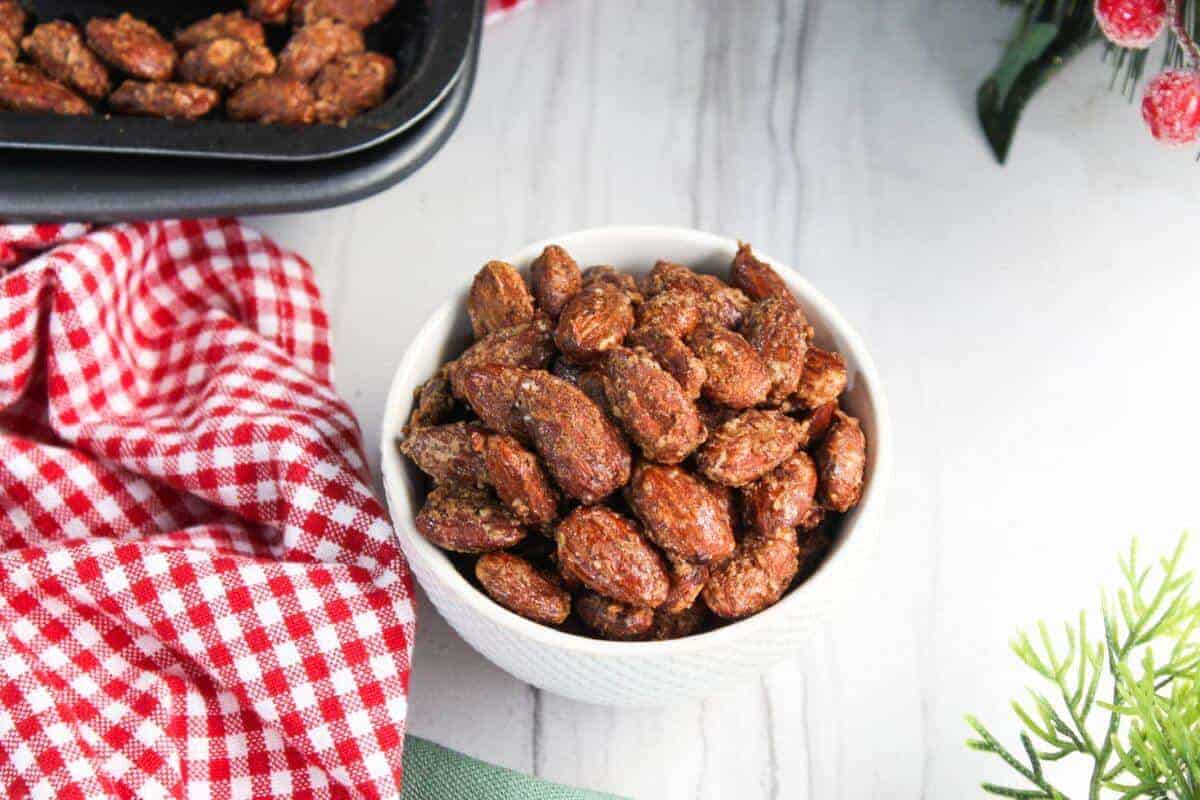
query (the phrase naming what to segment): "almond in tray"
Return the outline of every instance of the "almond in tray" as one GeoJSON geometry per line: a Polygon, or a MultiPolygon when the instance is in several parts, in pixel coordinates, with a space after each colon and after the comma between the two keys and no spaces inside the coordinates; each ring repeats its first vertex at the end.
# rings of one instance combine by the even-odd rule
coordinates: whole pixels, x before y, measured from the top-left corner
{"type": "Polygon", "coordinates": [[[196,46],[186,52],[179,64],[179,75],[184,81],[223,90],[232,90],[253,79],[273,74],[277,67],[276,57],[263,45],[250,43],[238,38],[223,37],[210,40],[196,46]]]}
{"type": "Polygon", "coordinates": [[[29,16],[18,0],[0,0],[0,34],[15,44],[21,40],[29,16]]]}
{"type": "Polygon", "coordinates": [[[396,63],[389,57],[379,53],[367,52],[341,56],[320,69],[312,85],[316,103],[315,107],[318,121],[325,123],[342,124],[383,102],[389,88],[396,78],[396,63]]]}
{"type": "Polygon", "coordinates": [[[804,311],[778,274],[743,243],[729,269],[733,285],[664,259],[651,267],[640,280],[604,264],[582,270],[565,248],[550,244],[531,264],[529,279],[505,262],[489,261],[472,281],[467,307],[476,340],[419,388],[400,449],[433,484],[415,523],[432,543],[454,553],[488,596],[512,612],[544,625],[615,641],[648,642],[694,635],[765,610],[818,569],[837,536],[837,520],[862,498],[868,444],[860,424],[838,405],[850,377],[841,354],[814,346],[804,311]]]}
{"type": "Polygon", "coordinates": [[[331,19],[359,29],[365,28],[382,20],[395,6],[395,0],[296,0],[292,7],[292,16],[295,23],[302,26],[314,23],[322,19],[331,19]]]}
{"type": "Polygon", "coordinates": [[[338,58],[364,52],[366,48],[361,31],[331,19],[321,19],[296,31],[281,52],[279,58],[279,75],[306,82],[312,80],[324,66],[338,58]]]}
{"type": "Polygon", "coordinates": [[[72,20],[47,20],[25,35],[28,16],[17,0],[0,1],[0,110],[60,114],[90,114],[96,105],[111,113],[188,120],[221,115],[223,94],[227,119],[272,124],[303,125],[322,123],[342,125],[384,102],[397,77],[393,58],[366,50],[363,29],[380,22],[396,5],[390,0],[250,0],[247,13],[239,10],[213,14],[175,31],[173,42],[151,24],[128,13],[86,20],[82,33],[72,20]],[[278,54],[270,50],[264,24],[285,24],[293,20],[297,28],[278,54]]]}
{"type": "Polygon", "coordinates": [[[170,119],[196,119],[210,113],[220,102],[220,94],[215,90],[199,85],[168,82],[148,82],[125,80],[108,99],[109,106],[114,110],[125,114],[160,117],[170,119]]]}
{"type": "Polygon", "coordinates": [[[309,86],[297,80],[276,76],[249,80],[230,96],[226,105],[227,112],[231,119],[242,121],[251,121],[267,124],[277,123],[298,125],[311,124],[315,119],[315,100],[309,86]]]}
{"type": "Polygon", "coordinates": [[[93,113],[92,107],[82,98],[60,83],[50,78],[36,68],[23,64],[0,64],[0,108],[17,111],[69,115],[89,115],[93,113]]]}
{"type": "Polygon", "coordinates": [[[255,19],[270,25],[282,25],[288,21],[290,12],[293,5],[293,0],[248,0],[248,13],[255,19]]]}
{"type": "Polygon", "coordinates": [[[241,10],[225,13],[218,13],[192,24],[177,32],[174,39],[177,49],[183,52],[210,41],[222,38],[233,38],[251,45],[262,46],[266,44],[265,32],[260,21],[248,18],[241,10]]]}
{"type": "Polygon", "coordinates": [[[109,90],[109,78],[108,71],[98,57],[89,50],[79,29],[69,22],[59,20],[38,25],[22,42],[22,48],[39,68],[49,76],[65,84],[86,97],[94,101],[103,99],[109,90]]]}
{"type": "Polygon", "coordinates": [[[99,57],[116,69],[132,77],[155,81],[170,80],[177,64],[176,50],[153,26],[126,13],[116,18],[94,18],[86,24],[87,43],[99,57]]]}

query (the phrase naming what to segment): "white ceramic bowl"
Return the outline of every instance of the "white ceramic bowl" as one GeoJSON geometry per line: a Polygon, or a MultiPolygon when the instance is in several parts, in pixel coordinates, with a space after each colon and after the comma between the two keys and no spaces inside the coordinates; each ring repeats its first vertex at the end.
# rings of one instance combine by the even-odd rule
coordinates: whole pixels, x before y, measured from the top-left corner
{"type": "MultiPolygon", "coordinates": [[[[841,351],[849,364],[850,386],[842,401],[846,410],[860,419],[869,442],[865,489],[861,503],[844,518],[836,544],[818,571],[774,606],[757,615],[705,634],[664,642],[609,642],[569,634],[531,622],[501,607],[467,582],[442,552],[417,533],[413,522],[421,503],[423,481],[417,469],[398,454],[395,443],[410,412],[414,389],[470,343],[470,326],[466,310],[467,276],[458,295],[437,309],[411,343],[392,382],[382,428],[382,466],[387,499],[399,540],[415,575],[440,613],[471,646],[517,678],[552,692],[585,702],[616,706],[658,706],[712,693],[732,682],[748,679],[797,649],[813,624],[825,618],[845,594],[864,591],[859,579],[881,522],[889,475],[891,435],[886,402],[876,369],[860,337],[826,298],[800,276],[763,253],[757,255],[773,265],[800,300],[821,346],[841,351]]],[[[524,272],[547,243],[562,244],[581,265],[610,264],[623,271],[643,272],[661,258],[725,277],[736,248],[736,241],[692,230],[655,227],[615,227],[577,232],[530,245],[506,260],[524,272]]]]}

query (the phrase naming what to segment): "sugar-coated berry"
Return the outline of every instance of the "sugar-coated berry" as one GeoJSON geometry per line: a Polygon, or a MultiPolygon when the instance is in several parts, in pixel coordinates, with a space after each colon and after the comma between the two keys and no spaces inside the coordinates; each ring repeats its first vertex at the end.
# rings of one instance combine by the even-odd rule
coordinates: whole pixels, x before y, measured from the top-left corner
{"type": "Polygon", "coordinates": [[[1200,132],[1200,73],[1184,70],[1166,70],[1158,75],[1147,85],[1142,102],[1142,113],[1153,137],[1164,144],[1185,145],[1194,142],[1200,132]]]}
{"type": "Polygon", "coordinates": [[[1103,33],[1112,43],[1125,48],[1142,49],[1149,47],[1165,28],[1167,19],[1166,0],[1095,0],[1094,13],[1097,21],[1103,33]]]}

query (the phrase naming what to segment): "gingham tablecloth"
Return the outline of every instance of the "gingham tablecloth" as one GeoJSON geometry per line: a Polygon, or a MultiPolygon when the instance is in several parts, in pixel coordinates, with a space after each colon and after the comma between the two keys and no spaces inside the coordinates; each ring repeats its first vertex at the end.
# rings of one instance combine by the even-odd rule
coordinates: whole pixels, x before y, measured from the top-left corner
{"type": "Polygon", "coordinates": [[[413,625],[410,579],[380,504],[373,498],[355,419],[331,388],[328,326],[308,264],[235,221],[135,223],[87,233],[83,226],[0,226],[0,473],[0,794],[14,797],[388,797],[398,793],[413,625]]]}

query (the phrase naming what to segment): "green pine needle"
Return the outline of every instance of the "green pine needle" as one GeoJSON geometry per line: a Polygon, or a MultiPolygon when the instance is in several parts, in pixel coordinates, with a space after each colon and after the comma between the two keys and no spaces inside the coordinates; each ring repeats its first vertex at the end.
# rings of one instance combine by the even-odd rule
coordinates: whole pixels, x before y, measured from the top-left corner
{"type": "Polygon", "coordinates": [[[1200,598],[1193,594],[1192,573],[1184,569],[1185,533],[1171,555],[1147,566],[1140,563],[1137,540],[1119,561],[1123,583],[1115,593],[1101,593],[1102,639],[1089,636],[1086,615],[1081,611],[1076,625],[1066,624],[1058,641],[1043,622],[1038,624],[1035,638],[1022,631],[1010,645],[1016,657],[1052,689],[1047,693],[1030,687],[1028,706],[1014,700],[1011,707],[1023,729],[1019,734],[1020,751],[1011,751],[973,715],[966,718],[977,737],[966,742],[971,749],[997,756],[1028,784],[1022,788],[982,783],[986,793],[1002,797],[1070,800],[1048,777],[1046,766],[1072,756],[1092,765],[1087,790],[1075,796],[1097,800],[1104,789],[1124,799],[1200,800],[1200,598]],[[1096,699],[1102,685],[1109,700],[1096,699]]]}

